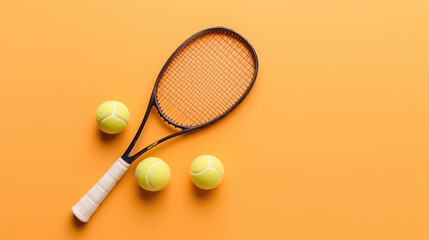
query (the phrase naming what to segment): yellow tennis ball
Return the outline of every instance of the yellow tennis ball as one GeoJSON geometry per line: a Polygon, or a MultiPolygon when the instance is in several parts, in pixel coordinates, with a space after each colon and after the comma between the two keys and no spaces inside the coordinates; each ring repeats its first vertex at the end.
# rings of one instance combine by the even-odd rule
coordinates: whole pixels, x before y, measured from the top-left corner
{"type": "Polygon", "coordinates": [[[96,112],[96,121],[101,131],[110,134],[116,134],[122,132],[126,127],[129,120],[130,115],[127,107],[123,103],[116,101],[106,101],[99,106],[96,112]]]}
{"type": "Polygon", "coordinates": [[[201,155],[194,160],[191,165],[190,173],[192,180],[195,185],[201,189],[205,189],[207,190],[212,189],[218,186],[221,182],[224,175],[224,169],[223,165],[219,159],[214,156],[210,155],[201,155]]]}
{"type": "Polygon", "coordinates": [[[150,157],[145,159],[139,163],[136,169],[135,175],[138,183],[143,189],[150,191],[158,191],[164,188],[168,183],[170,179],[170,169],[168,165],[164,161],[159,158],[154,157],[150,157]]]}

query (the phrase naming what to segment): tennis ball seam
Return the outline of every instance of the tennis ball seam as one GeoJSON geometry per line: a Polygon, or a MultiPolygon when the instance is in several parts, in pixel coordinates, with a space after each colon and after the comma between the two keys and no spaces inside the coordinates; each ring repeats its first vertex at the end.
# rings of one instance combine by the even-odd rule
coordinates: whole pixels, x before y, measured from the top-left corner
{"type": "Polygon", "coordinates": [[[221,174],[217,169],[213,167],[211,163],[211,159],[209,155],[208,158],[209,166],[197,172],[193,172],[191,169],[191,171],[193,175],[198,175],[206,171],[211,169],[215,171],[219,176],[220,179],[222,179],[222,175],[221,174]]]}
{"type": "Polygon", "coordinates": [[[117,108],[118,102],[115,101],[113,109],[111,114],[108,115],[103,117],[99,122],[100,126],[104,120],[109,118],[112,117],[116,118],[122,121],[126,124],[127,124],[127,121],[119,116],[118,115],[117,116],[115,112],[117,108]]]}
{"type": "Polygon", "coordinates": [[[155,190],[157,190],[159,189],[155,187],[151,184],[150,179],[150,173],[153,168],[157,165],[159,165],[162,161],[160,160],[156,162],[151,165],[148,170],[146,176],[146,181],[151,188],[155,190]]]}
{"type": "Polygon", "coordinates": [[[118,102],[115,102],[115,104],[111,115],[115,117],[116,117],[121,120],[127,124],[127,121],[121,117],[117,115],[116,116],[116,111],[118,102]]]}

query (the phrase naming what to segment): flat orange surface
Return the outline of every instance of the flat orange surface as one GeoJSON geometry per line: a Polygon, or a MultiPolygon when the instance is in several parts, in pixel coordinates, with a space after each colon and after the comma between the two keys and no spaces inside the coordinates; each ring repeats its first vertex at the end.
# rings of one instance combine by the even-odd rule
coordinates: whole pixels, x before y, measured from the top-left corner
{"type": "MultiPolygon", "coordinates": [[[[115,1],[1,0],[0,5],[0,106],[1,112],[0,239],[328,239],[390,239],[427,240],[429,234],[429,3],[423,0],[305,1],[115,1]],[[143,116],[154,81],[163,64],[180,43],[198,30],[219,25],[231,28],[244,35],[256,49],[260,61],[259,76],[251,93],[233,113],[207,129],[162,144],[140,158],[154,156],[162,158],[170,165],[172,177],[168,187],[157,193],[147,193],[139,188],[134,178],[135,163],[86,225],[80,224],[72,217],[71,208],[122,154],[134,135],[143,116]],[[196,190],[190,181],[189,170],[191,161],[200,154],[212,154],[224,161],[225,179],[216,190],[205,192],[196,190]],[[110,138],[99,133],[95,121],[95,110],[104,100],[120,100],[129,107],[131,118],[126,131],[110,138]]],[[[153,111],[138,147],[142,147],[171,131],[153,111]]]]}

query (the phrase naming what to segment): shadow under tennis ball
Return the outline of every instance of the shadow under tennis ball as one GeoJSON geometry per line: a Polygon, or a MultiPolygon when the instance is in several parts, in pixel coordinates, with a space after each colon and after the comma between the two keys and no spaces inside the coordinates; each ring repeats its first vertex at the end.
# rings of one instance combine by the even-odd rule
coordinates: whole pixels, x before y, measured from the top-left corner
{"type": "Polygon", "coordinates": [[[154,201],[159,198],[160,198],[161,194],[162,196],[165,189],[163,189],[159,191],[152,192],[145,190],[142,188],[137,184],[135,184],[138,189],[137,190],[139,194],[140,197],[146,202],[150,202],[154,201]]]}
{"type": "Polygon", "coordinates": [[[201,189],[196,186],[195,185],[191,180],[190,182],[193,194],[199,199],[206,199],[210,197],[211,196],[215,195],[215,192],[217,192],[217,188],[210,190],[205,190],[201,189]]]}
{"type": "Polygon", "coordinates": [[[96,131],[98,131],[99,136],[102,141],[106,143],[113,141],[117,136],[117,134],[108,134],[103,132],[97,128],[96,127],[96,131]]]}

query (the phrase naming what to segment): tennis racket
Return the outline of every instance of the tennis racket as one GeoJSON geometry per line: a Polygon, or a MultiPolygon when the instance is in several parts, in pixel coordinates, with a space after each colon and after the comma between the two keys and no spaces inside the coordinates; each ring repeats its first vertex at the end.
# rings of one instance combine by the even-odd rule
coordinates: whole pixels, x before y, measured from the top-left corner
{"type": "Polygon", "coordinates": [[[125,172],[133,161],[150,149],[171,138],[208,126],[231,112],[247,95],[251,89],[256,79],[258,68],[258,59],[253,47],[239,34],[229,29],[221,27],[216,27],[201,31],[193,35],[177,48],[164,65],[157,78],[145,115],[137,132],[131,143],[124,153],[89,191],[71,208],[74,214],[81,222],[87,222],[91,216],[125,172]],[[132,156],[130,154],[141,134],[152,107],[156,108],[160,116],[164,121],[181,130],[152,143],[132,156]]]}

